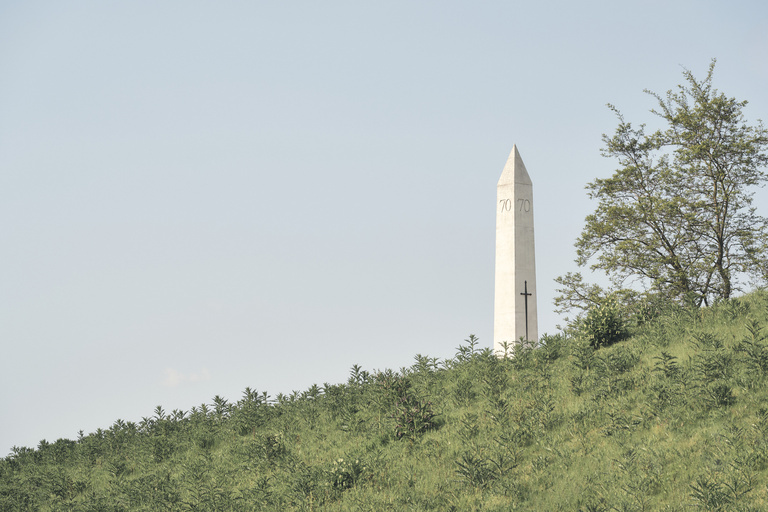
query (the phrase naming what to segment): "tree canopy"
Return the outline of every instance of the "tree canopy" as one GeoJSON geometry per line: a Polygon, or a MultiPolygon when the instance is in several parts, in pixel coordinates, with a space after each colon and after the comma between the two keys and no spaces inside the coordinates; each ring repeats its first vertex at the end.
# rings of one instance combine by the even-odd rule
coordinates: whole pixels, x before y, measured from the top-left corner
{"type": "MultiPolygon", "coordinates": [[[[754,187],[763,185],[767,179],[763,169],[768,162],[768,133],[760,121],[753,125],[746,122],[742,110],[748,103],[727,97],[712,86],[715,63],[713,59],[705,79],[698,79],[688,70],[683,71],[685,82],[663,95],[646,90],[658,103],[650,112],[665,122],[665,128],[646,134],[644,123],[635,128],[612,104],[607,106],[617,114],[619,123],[613,136],[603,135],[603,156],[617,160],[618,167],[610,178],[596,179],[587,185],[589,198],[599,201],[596,210],[586,218],[584,229],[576,242],[577,264],[608,274],[616,290],[639,285],[643,290],[703,305],[732,296],[747,277],[765,278],[768,247],[768,224],[752,205],[754,187]]],[[[598,296],[599,289],[585,285],[579,273],[558,277],[561,295],[555,303],[562,310],[588,307],[598,296]]]]}

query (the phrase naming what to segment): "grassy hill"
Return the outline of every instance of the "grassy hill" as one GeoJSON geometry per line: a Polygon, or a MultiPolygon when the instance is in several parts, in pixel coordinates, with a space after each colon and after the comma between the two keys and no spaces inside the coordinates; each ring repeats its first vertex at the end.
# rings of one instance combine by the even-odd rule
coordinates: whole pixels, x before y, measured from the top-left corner
{"type": "Polygon", "coordinates": [[[768,293],[758,292],[705,309],[687,309],[670,305],[620,343],[598,350],[565,335],[546,336],[538,349],[520,349],[513,360],[498,359],[471,337],[452,359],[443,360],[417,355],[412,366],[396,371],[368,372],[354,366],[346,383],[315,386],[302,393],[273,398],[247,388],[236,404],[216,396],[212,403],[186,412],[157,410],[138,424],[118,420],[109,428],[78,438],[16,450],[0,462],[0,510],[6,511],[349,510],[359,511],[454,510],[458,511],[557,510],[768,510],[768,293]]]}

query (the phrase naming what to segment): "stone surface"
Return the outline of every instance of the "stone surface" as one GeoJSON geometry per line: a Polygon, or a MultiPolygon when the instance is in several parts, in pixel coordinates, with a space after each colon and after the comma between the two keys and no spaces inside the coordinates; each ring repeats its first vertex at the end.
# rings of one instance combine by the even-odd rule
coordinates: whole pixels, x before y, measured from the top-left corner
{"type": "Polygon", "coordinates": [[[514,145],[497,185],[496,256],[495,273],[494,328],[494,351],[499,355],[504,355],[503,342],[507,342],[511,345],[522,338],[532,342],[538,341],[537,306],[533,212],[534,206],[531,180],[516,147],[514,145]]]}

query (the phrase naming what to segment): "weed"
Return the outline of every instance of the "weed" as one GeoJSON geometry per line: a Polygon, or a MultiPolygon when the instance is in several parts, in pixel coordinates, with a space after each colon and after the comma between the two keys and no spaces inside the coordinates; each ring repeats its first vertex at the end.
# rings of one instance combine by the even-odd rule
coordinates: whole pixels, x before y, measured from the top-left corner
{"type": "Polygon", "coordinates": [[[707,332],[696,332],[692,334],[694,339],[693,343],[697,348],[702,349],[719,349],[723,347],[723,343],[721,339],[713,333],[707,332]]]}
{"type": "Polygon", "coordinates": [[[743,354],[747,367],[752,371],[762,376],[768,373],[768,347],[765,343],[766,336],[762,332],[762,327],[756,320],[752,319],[746,326],[749,333],[749,337],[744,337],[736,349],[743,354]]]}
{"type": "Polygon", "coordinates": [[[571,387],[572,392],[577,396],[581,396],[587,387],[587,380],[583,373],[577,373],[570,377],[569,380],[571,387]]]}
{"type": "Polygon", "coordinates": [[[613,412],[608,410],[607,414],[610,421],[602,428],[603,435],[608,436],[612,436],[620,433],[631,432],[637,429],[642,422],[640,418],[628,416],[620,411],[613,412]]]}
{"type": "Polygon", "coordinates": [[[561,334],[552,335],[542,334],[539,341],[540,345],[537,353],[542,361],[548,364],[550,364],[557,360],[563,354],[566,341],[565,336],[561,334]]]}
{"type": "Polygon", "coordinates": [[[405,438],[412,438],[417,435],[425,432],[435,426],[434,419],[436,415],[432,409],[432,403],[428,401],[423,401],[411,395],[407,395],[400,398],[395,407],[393,417],[396,423],[395,428],[395,435],[398,439],[405,438]]]}
{"type": "Polygon", "coordinates": [[[340,429],[345,432],[357,432],[362,430],[365,425],[365,420],[358,413],[361,411],[354,405],[350,404],[349,406],[343,408],[339,414],[340,424],[340,429]]]}
{"type": "Polygon", "coordinates": [[[656,356],[652,359],[655,361],[653,371],[661,374],[668,379],[676,379],[680,374],[680,367],[677,361],[677,357],[671,355],[666,352],[662,351],[660,356],[656,356]]]}
{"type": "Polygon", "coordinates": [[[502,357],[506,359],[510,358],[514,353],[514,344],[504,340],[501,344],[501,350],[497,352],[496,356],[502,357]]]}
{"type": "Polygon", "coordinates": [[[360,386],[368,382],[370,378],[370,374],[366,371],[361,369],[363,368],[356,364],[350,369],[350,376],[348,382],[352,385],[360,386]]]}
{"type": "Polygon", "coordinates": [[[345,490],[354,486],[363,479],[366,474],[368,469],[364,462],[359,459],[350,459],[338,458],[334,463],[333,467],[330,472],[330,478],[332,487],[338,490],[345,490]]]}
{"type": "Polygon", "coordinates": [[[466,339],[467,345],[460,345],[457,349],[457,353],[455,359],[459,362],[464,362],[469,361],[475,358],[478,350],[477,346],[479,342],[477,337],[471,333],[468,339],[466,339]]]}
{"type": "Polygon", "coordinates": [[[696,505],[700,510],[711,511],[719,511],[728,510],[733,503],[733,498],[729,493],[727,487],[714,479],[707,477],[699,477],[694,484],[690,485],[691,491],[690,495],[696,505]]]}
{"type": "Polygon", "coordinates": [[[707,386],[703,386],[703,398],[706,405],[710,408],[714,408],[727,407],[733,405],[736,401],[736,397],[734,396],[732,387],[724,382],[720,382],[707,386]]]}
{"type": "Polygon", "coordinates": [[[460,429],[459,434],[464,443],[468,445],[474,443],[479,433],[478,416],[477,414],[469,413],[465,413],[460,420],[462,428],[460,429]]]}
{"type": "Polygon", "coordinates": [[[623,346],[615,346],[612,350],[601,356],[601,359],[605,368],[612,375],[624,373],[633,368],[639,361],[639,356],[627,347],[623,346]]]}
{"type": "Polygon", "coordinates": [[[747,314],[749,310],[749,304],[737,298],[731,298],[720,301],[715,307],[723,311],[730,320],[735,320],[738,318],[747,314]]]}
{"type": "Polygon", "coordinates": [[[465,451],[456,462],[457,467],[456,474],[463,478],[470,485],[478,487],[485,487],[490,484],[494,477],[493,467],[487,459],[465,451]]]}
{"type": "Polygon", "coordinates": [[[709,381],[717,379],[727,379],[731,377],[733,369],[733,353],[722,348],[705,349],[695,361],[693,367],[699,378],[703,381],[709,381]]]}
{"type": "Polygon", "coordinates": [[[458,406],[468,406],[477,398],[477,394],[473,389],[473,385],[472,380],[467,377],[463,377],[456,381],[456,386],[453,393],[453,397],[454,403],[458,406]]]}
{"type": "Polygon", "coordinates": [[[594,366],[596,358],[595,349],[590,344],[581,342],[583,343],[573,343],[571,351],[573,365],[577,368],[584,371],[589,371],[594,366]]]}
{"type": "Polygon", "coordinates": [[[672,405],[677,404],[679,399],[683,394],[677,386],[666,381],[659,381],[657,380],[649,384],[648,389],[648,394],[651,399],[651,406],[655,414],[659,414],[663,410],[672,405]]]}

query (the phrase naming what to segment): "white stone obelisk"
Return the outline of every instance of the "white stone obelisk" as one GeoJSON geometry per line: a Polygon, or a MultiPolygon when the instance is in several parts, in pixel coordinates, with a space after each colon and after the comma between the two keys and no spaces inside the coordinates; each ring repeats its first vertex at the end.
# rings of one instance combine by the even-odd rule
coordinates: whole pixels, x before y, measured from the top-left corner
{"type": "Polygon", "coordinates": [[[508,342],[511,347],[521,339],[533,342],[538,341],[537,308],[537,294],[535,264],[534,231],[532,182],[515,145],[512,150],[497,185],[497,199],[494,323],[494,350],[499,356],[504,356],[503,342],[508,342]]]}

